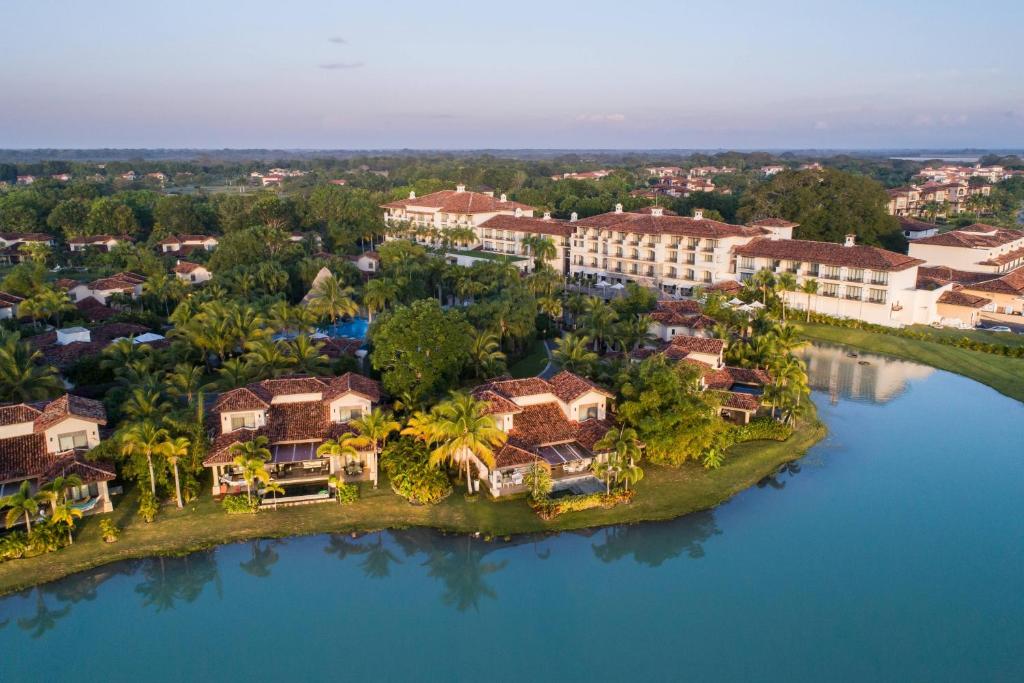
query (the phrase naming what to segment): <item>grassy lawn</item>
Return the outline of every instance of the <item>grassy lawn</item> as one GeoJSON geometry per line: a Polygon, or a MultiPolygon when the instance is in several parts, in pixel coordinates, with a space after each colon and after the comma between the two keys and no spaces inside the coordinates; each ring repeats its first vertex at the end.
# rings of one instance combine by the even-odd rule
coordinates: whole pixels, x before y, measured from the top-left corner
{"type": "Polygon", "coordinates": [[[479,250],[468,250],[448,249],[447,253],[488,260],[506,262],[515,262],[527,260],[530,257],[504,254],[479,250]]]}
{"type": "Polygon", "coordinates": [[[548,360],[546,351],[542,340],[535,340],[525,355],[509,367],[509,374],[516,378],[530,377],[535,376],[541,372],[545,367],[548,360]]]}
{"type": "MultiPolygon", "coordinates": [[[[959,374],[983,383],[1012,398],[1024,402],[1024,359],[1017,359],[958,348],[931,342],[904,338],[891,335],[825,325],[800,323],[798,327],[803,336],[811,340],[843,344],[866,350],[916,361],[940,369],[959,374]]],[[[984,334],[998,337],[1000,341],[1008,335],[976,332],[973,335],[984,334]]],[[[964,331],[957,331],[958,336],[963,336],[964,331]]],[[[928,328],[935,334],[941,331],[928,328]]]]}
{"type": "Polygon", "coordinates": [[[906,328],[915,332],[926,334],[936,339],[950,339],[957,340],[966,337],[978,342],[1011,346],[1024,346],[1024,335],[1004,332],[993,332],[982,330],[960,330],[945,328],[939,329],[921,325],[916,325],[906,328]]]}
{"type": "Polygon", "coordinates": [[[813,419],[785,442],[751,442],[734,447],[721,468],[710,472],[693,463],[677,468],[646,466],[646,476],[639,484],[634,502],[606,510],[598,509],[565,514],[549,522],[541,521],[522,498],[493,502],[484,496],[468,501],[460,488],[437,506],[413,506],[391,492],[385,481],[376,492],[364,485],[359,502],[346,506],[328,503],[265,511],[255,515],[226,515],[208,493],[182,511],[166,506],[153,524],[145,524],[135,515],[137,491],[129,491],[109,516],[123,529],[120,541],[105,545],[99,537],[99,516],[81,521],[75,544],[52,554],[0,564],[0,595],[110,562],[149,556],[183,554],[223,543],[259,538],[421,526],[462,533],[479,532],[491,538],[521,533],[558,531],[606,525],[668,519],[716,506],[775,471],[781,465],[796,459],[825,435],[824,427],[813,419]]]}

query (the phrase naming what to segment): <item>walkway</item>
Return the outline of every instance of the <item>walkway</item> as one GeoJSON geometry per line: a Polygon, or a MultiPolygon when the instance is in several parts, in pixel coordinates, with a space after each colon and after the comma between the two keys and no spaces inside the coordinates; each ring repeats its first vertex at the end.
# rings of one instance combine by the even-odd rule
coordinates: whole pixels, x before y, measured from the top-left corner
{"type": "Polygon", "coordinates": [[[558,372],[558,367],[552,362],[552,352],[554,348],[554,342],[551,340],[544,340],[545,351],[548,357],[548,361],[545,367],[537,376],[543,379],[549,379],[558,372]]]}

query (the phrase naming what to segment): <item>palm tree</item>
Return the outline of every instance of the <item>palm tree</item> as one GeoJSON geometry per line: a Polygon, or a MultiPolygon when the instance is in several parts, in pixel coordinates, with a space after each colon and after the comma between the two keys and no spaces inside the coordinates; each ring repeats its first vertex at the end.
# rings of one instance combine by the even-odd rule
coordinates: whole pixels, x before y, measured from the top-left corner
{"type": "Polygon", "coordinates": [[[623,483],[624,489],[628,493],[630,485],[635,485],[644,477],[644,472],[642,468],[634,462],[626,462],[620,466],[616,474],[616,480],[623,483]]]}
{"type": "Polygon", "coordinates": [[[83,513],[80,509],[74,507],[66,503],[60,503],[53,506],[51,517],[51,522],[59,524],[64,524],[67,528],[68,539],[69,545],[73,543],[73,536],[72,532],[75,524],[75,520],[82,517],[83,513]]]}
{"type": "MultiPolygon", "coordinates": [[[[618,430],[614,429],[610,430],[599,440],[594,445],[594,452],[608,451],[618,463],[625,463],[629,467],[634,467],[641,454],[640,442],[634,429],[623,425],[618,430]]],[[[617,468],[621,471],[622,467],[617,468]]]]}
{"type": "Polygon", "coordinates": [[[223,390],[228,390],[244,386],[254,379],[253,374],[253,367],[249,364],[242,361],[241,359],[234,358],[225,361],[218,370],[218,378],[216,385],[223,390]]]}
{"type": "Polygon", "coordinates": [[[614,308],[598,300],[587,314],[584,320],[584,326],[589,336],[593,339],[595,352],[600,350],[599,343],[606,343],[615,334],[615,326],[618,319],[618,315],[614,308]]]}
{"type": "Polygon", "coordinates": [[[450,398],[436,407],[434,425],[438,445],[430,454],[429,462],[433,467],[444,463],[464,465],[468,492],[472,494],[471,463],[473,456],[491,470],[495,465],[495,450],[505,442],[507,434],[498,428],[486,402],[481,401],[464,392],[452,392],[450,398]]]}
{"type": "Polygon", "coordinates": [[[52,504],[54,505],[65,502],[66,496],[66,490],[69,488],[82,486],[82,479],[76,474],[72,474],[65,476],[58,476],[48,483],[41,487],[41,491],[47,492],[52,498],[52,504]]]}
{"type": "Polygon", "coordinates": [[[553,321],[559,321],[563,313],[563,307],[560,299],[553,296],[544,296],[537,299],[538,311],[547,316],[553,321]]]}
{"type": "Polygon", "coordinates": [[[319,285],[310,292],[308,305],[311,311],[322,317],[329,318],[334,325],[340,318],[347,315],[354,316],[358,313],[358,306],[351,297],[353,292],[351,288],[344,286],[334,275],[321,281],[319,285]]]}
{"type": "Polygon", "coordinates": [[[293,361],[284,351],[280,342],[268,340],[259,340],[245,344],[248,351],[245,357],[246,363],[253,371],[255,378],[263,379],[277,377],[290,371],[293,361]]]}
{"type": "Polygon", "coordinates": [[[273,506],[275,510],[277,509],[276,496],[279,494],[285,494],[285,489],[281,484],[275,481],[265,481],[263,485],[263,489],[262,493],[265,495],[268,491],[272,494],[273,502],[273,506]]]}
{"type": "Polygon", "coordinates": [[[327,372],[329,360],[328,356],[322,353],[323,343],[312,341],[308,336],[303,334],[288,342],[285,347],[285,353],[290,362],[293,371],[313,375],[319,375],[327,372]]]}
{"type": "Polygon", "coordinates": [[[123,413],[137,421],[160,421],[167,412],[168,407],[158,388],[151,385],[146,385],[133,388],[122,406],[123,413]]]}
{"type": "Polygon", "coordinates": [[[398,299],[398,285],[393,281],[386,278],[379,278],[368,281],[364,287],[362,299],[368,315],[368,320],[372,322],[374,313],[384,310],[398,299]]]}
{"type": "Polygon", "coordinates": [[[763,299],[762,304],[767,306],[768,290],[774,291],[776,284],[776,280],[774,272],[768,268],[762,268],[753,275],[751,279],[752,284],[762,293],[763,299]]]}
{"type": "MultiPolygon", "coordinates": [[[[400,430],[401,425],[395,420],[390,412],[378,408],[361,417],[348,423],[355,429],[363,443],[367,444],[373,451],[375,462],[386,443],[391,434],[400,430]]],[[[374,467],[373,472],[374,476],[373,485],[376,489],[378,482],[377,467],[374,467]]]]}
{"type": "Polygon", "coordinates": [[[55,368],[38,364],[43,358],[41,352],[34,350],[26,343],[21,341],[20,333],[8,333],[0,332],[0,402],[21,402],[49,398],[64,389],[55,368]]]}
{"type": "MultiPolygon", "coordinates": [[[[246,484],[247,494],[247,499],[251,507],[252,503],[252,487],[258,482],[269,483],[270,479],[270,475],[265,466],[265,460],[258,457],[253,457],[243,452],[238,452],[232,463],[239,468],[246,484]]],[[[234,446],[247,445],[253,442],[249,442],[246,444],[234,444],[232,448],[232,452],[236,452],[234,446]]]]}
{"type": "Polygon", "coordinates": [[[168,394],[179,399],[183,399],[188,406],[192,406],[193,398],[202,388],[201,383],[203,374],[201,367],[186,363],[179,363],[175,365],[174,370],[168,373],[165,380],[168,394]]]}
{"type": "Polygon", "coordinates": [[[172,469],[175,484],[176,502],[179,509],[183,509],[183,502],[181,490],[179,470],[178,466],[180,459],[185,457],[189,454],[191,443],[186,437],[177,437],[167,441],[164,447],[163,453],[172,469]]]}
{"type": "Polygon", "coordinates": [[[813,279],[808,279],[804,281],[801,289],[807,296],[806,320],[809,324],[811,315],[811,297],[817,293],[819,288],[819,284],[817,280],[813,279]]]}
{"type": "Polygon", "coordinates": [[[649,316],[644,315],[621,321],[616,327],[616,336],[623,352],[627,353],[641,345],[653,343],[656,339],[654,335],[649,332],[652,321],[649,316]]]}
{"type": "Polygon", "coordinates": [[[579,336],[571,333],[555,340],[555,348],[552,353],[553,362],[562,369],[579,374],[588,375],[598,360],[598,355],[589,348],[590,339],[586,336],[579,336]]]}
{"type": "Polygon", "coordinates": [[[358,457],[361,445],[361,437],[354,433],[348,432],[335,439],[326,439],[317,449],[317,455],[321,457],[329,457],[333,456],[341,458],[343,465],[348,457],[358,457]]]}
{"type": "Polygon", "coordinates": [[[619,463],[613,454],[609,454],[606,458],[595,459],[591,466],[591,470],[597,478],[604,481],[606,485],[606,495],[610,495],[611,486],[611,482],[619,468],[619,463]]]}
{"type": "Polygon", "coordinates": [[[566,307],[569,311],[572,317],[573,327],[574,331],[577,328],[580,316],[589,309],[590,304],[589,297],[582,293],[576,292],[568,296],[566,303],[566,307]]]}
{"type": "Polygon", "coordinates": [[[523,245],[533,257],[535,262],[535,270],[541,270],[543,266],[547,265],[547,262],[556,258],[558,253],[557,248],[554,242],[551,238],[544,235],[529,235],[521,241],[523,245]]]}
{"type": "Polygon", "coordinates": [[[500,343],[497,335],[491,332],[484,331],[477,334],[472,341],[470,348],[470,361],[474,369],[474,376],[479,378],[492,377],[501,373],[505,366],[506,354],[500,350],[500,343]]]}
{"type": "Polygon", "coordinates": [[[156,496],[154,457],[163,454],[169,435],[168,430],[158,427],[150,421],[131,423],[123,432],[120,440],[122,454],[128,456],[141,455],[145,457],[149,475],[150,491],[152,495],[156,496]]]}
{"type": "Polygon", "coordinates": [[[272,455],[269,449],[269,439],[265,436],[259,435],[247,441],[233,444],[230,449],[232,453],[246,456],[248,458],[258,459],[265,462],[269,460],[272,455]]]}
{"type": "Polygon", "coordinates": [[[133,362],[148,357],[152,349],[147,345],[135,344],[133,338],[122,338],[113,342],[103,349],[100,364],[101,369],[111,370],[115,375],[119,370],[128,366],[133,362]]]}
{"type": "Polygon", "coordinates": [[[777,281],[778,289],[784,293],[781,298],[782,316],[783,323],[786,319],[786,298],[785,293],[795,291],[797,287],[797,282],[794,274],[788,272],[784,272],[778,275],[777,281]]]}
{"type": "Polygon", "coordinates": [[[33,495],[31,491],[31,484],[27,481],[23,481],[17,492],[0,499],[0,509],[7,509],[5,521],[8,528],[18,522],[19,518],[23,518],[28,532],[31,532],[31,518],[38,513],[40,498],[39,494],[33,495]]]}

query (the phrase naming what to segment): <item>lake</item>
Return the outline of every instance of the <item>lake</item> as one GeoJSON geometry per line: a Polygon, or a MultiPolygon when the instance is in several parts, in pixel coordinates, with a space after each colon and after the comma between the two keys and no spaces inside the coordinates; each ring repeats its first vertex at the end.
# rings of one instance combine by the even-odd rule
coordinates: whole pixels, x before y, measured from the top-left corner
{"type": "Polygon", "coordinates": [[[960,376],[865,354],[854,358],[838,347],[820,347],[809,354],[816,403],[831,435],[799,461],[719,508],[672,521],[494,543],[422,530],[352,536],[320,536],[232,545],[186,557],[121,563],[0,600],[0,679],[15,682],[73,677],[101,681],[280,680],[448,680],[997,681],[1024,681],[1024,451],[1019,443],[1024,406],[960,376]]]}

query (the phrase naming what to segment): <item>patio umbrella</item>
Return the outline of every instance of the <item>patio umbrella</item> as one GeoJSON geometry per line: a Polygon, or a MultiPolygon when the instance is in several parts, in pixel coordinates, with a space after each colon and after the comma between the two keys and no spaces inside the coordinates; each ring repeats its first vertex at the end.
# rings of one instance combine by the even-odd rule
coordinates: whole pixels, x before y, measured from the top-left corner
{"type": "Polygon", "coordinates": [[[751,312],[755,309],[750,306],[751,305],[743,304],[737,308],[737,310],[745,312],[751,312]]]}
{"type": "Polygon", "coordinates": [[[740,306],[744,305],[745,302],[742,301],[735,297],[734,298],[728,301],[727,303],[731,306],[740,306]]]}
{"type": "Polygon", "coordinates": [[[757,309],[765,308],[764,304],[758,301],[755,301],[748,305],[752,308],[757,309]]]}
{"type": "Polygon", "coordinates": [[[611,288],[617,290],[621,290],[625,288],[625,287],[626,286],[621,283],[617,283],[613,285],[612,284],[611,288]]]}
{"type": "Polygon", "coordinates": [[[610,286],[610,283],[604,280],[598,280],[595,284],[596,287],[604,288],[610,286]]]}

